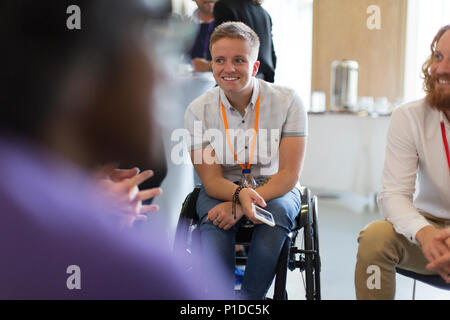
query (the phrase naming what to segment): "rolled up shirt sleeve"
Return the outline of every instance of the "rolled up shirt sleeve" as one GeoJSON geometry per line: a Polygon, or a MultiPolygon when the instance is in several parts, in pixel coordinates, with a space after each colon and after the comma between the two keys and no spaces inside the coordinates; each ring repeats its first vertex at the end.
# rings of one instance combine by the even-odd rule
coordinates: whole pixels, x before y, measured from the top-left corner
{"type": "Polygon", "coordinates": [[[185,112],[184,125],[190,137],[187,139],[187,145],[188,151],[192,151],[205,148],[211,143],[205,139],[203,122],[194,112],[190,106],[185,112]]]}
{"type": "Polygon", "coordinates": [[[282,128],[282,137],[303,136],[308,136],[308,129],[307,112],[303,104],[301,99],[298,94],[294,92],[291,100],[288,106],[286,117],[286,120],[282,128]]]}
{"type": "Polygon", "coordinates": [[[411,243],[418,244],[415,237],[417,232],[425,226],[430,225],[413,204],[419,161],[415,140],[416,133],[413,128],[413,120],[409,118],[402,108],[395,110],[392,115],[387,138],[385,161],[382,177],[382,183],[383,189],[378,195],[378,203],[384,217],[393,224],[394,228],[398,233],[404,235],[411,243]]]}

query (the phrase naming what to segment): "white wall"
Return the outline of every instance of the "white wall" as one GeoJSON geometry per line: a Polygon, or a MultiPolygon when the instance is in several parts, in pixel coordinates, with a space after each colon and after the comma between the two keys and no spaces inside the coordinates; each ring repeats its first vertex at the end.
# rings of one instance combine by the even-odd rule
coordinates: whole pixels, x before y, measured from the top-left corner
{"type": "Polygon", "coordinates": [[[312,49],[313,7],[313,0],[264,0],[263,7],[268,11],[272,18],[274,44],[277,57],[277,64],[275,82],[279,84],[291,87],[297,91],[304,102],[305,106],[310,107],[311,85],[312,49]]]}

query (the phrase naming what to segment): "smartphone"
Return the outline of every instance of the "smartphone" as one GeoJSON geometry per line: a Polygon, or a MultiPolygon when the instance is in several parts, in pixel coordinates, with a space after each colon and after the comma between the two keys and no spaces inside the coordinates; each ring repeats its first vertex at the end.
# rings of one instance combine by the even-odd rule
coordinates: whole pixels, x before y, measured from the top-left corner
{"type": "Polygon", "coordinates": [[[275,222],[272,214],[271,213],[256,205],[252,204],[254,214],[255,218],[268,225],[272,227],[276,226],[275,225],[275,222]]]}

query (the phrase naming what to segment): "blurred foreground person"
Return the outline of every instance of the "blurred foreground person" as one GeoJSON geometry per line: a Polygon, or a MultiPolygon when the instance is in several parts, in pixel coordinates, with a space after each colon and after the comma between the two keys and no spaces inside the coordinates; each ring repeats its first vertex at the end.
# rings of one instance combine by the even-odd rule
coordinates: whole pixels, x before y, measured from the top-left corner
{"type": "MultiPolygon", "coordinates": [[[[146,239],[136,237],[127,230],[119,231],[114,218],[115,208],[104,188],[94,181],[93,176],[98,165],[111,162],[130,163],[137,159],[148,168],[152,168],[151,113],[154,86],[157,76],[151,58],[144,26],[166,15],[167,11],[142,5],[138,0],[53,1],[47,0],[8,0],[0,2],[0,33],[4,48],[0,52],[2,68],[0,75],[0,234],[0,299],[192,299],[203,298],[201,294],[184,275],[175,257],[171,255],[160,226],[156,226],[146,239]],[[79,28],[68,28],[79,13],[79,28]]],[[[127,172],[131,176],[140,176],[135,172],[127,172]]],[[[148,178],[151,173],[145,173],[142,179],[148,178]]]]}

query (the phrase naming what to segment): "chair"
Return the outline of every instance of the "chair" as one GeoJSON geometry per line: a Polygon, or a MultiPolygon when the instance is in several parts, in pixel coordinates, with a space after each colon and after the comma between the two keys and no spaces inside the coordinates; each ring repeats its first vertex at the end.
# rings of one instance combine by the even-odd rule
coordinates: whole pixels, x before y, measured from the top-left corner
{"type": "Polygon", "coordinates": [[[416,281],[420,281],[427,284],[437,288],[446,290],[450,290],[450,283],[446,283],[439,275],[429,275],[421,274],[411,271],[397,267],[396,270],[397,273],[402,275],[413,279],[414,280],[413,285],[413,290],[412,299],[415,300],[416,288],[416,281]]]}
{"type": "MultiPolygon", "coordinates": [[[[293,271],[298,268],[302,274],[302,279],[304,271],[304,283],[307,300],[321,300],[320,279],[320,271],[321,265],[319,252],[317,198],[313,196],[308,188],[301,187],[301,207],[300,212],[296,218],[297,225],[289,234],[283,246],[277,265],[275,280],[274,294],[273,300],[287,300],[288,297],[286,288],[287,270],[293,271]],[[300,234],[303,234],[302,241],[298,240],[300,234]]],[[[192,252],[193,244],[200,242],[198,223],[198,218],[196,212],[196,203],[201,186],[197,186],[186,198],[183,204],[176,231],[174,245],[174,249],[178,252],[183,252],[189,256],[192,252]]],[[[253,230],[253,226],[250,221],[242,223],[236,235],[236,244],[241,244],[248,246],[250,242],[253,230]]],[[[237,258],[236,264],[246,264],[246,257],[242,258],[237,258]]]]}

